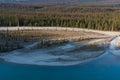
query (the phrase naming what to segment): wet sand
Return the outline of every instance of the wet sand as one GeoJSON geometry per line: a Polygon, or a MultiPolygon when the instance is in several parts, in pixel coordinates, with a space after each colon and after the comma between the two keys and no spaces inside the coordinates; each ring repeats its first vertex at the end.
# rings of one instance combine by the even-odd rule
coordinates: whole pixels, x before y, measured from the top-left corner
{"type": "MultiPolygon", "coordinates": [[[[48,47],[49,48],[35,49],[31,49],[27,48],[26,50],[26,48],[18,50],[16,50],[14,51],[1,54],[0,57],[1,58],[8,62],[23,64],[39,65],[50,66],[65,66],[76,65],[90,60],[100,56],[104,53],[107,47],[106,47],[103,45],[95,44],[97,45],[90,44],[92,40],[92,42],[97,39],[93,39],[91,40],[86,40],[79,42],[72,43],[68,43],[63,45],[48,47]]],[[[29,44],[28,46],[30,46],[29,44]]]]}

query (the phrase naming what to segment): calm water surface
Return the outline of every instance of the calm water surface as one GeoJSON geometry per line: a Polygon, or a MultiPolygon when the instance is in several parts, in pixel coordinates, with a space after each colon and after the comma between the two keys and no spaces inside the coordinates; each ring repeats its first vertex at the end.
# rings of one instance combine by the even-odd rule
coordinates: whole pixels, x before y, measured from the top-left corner
{"type": "Polygon", "coordinates": [[[109,53],[99,58],[82,64],[73,66],[56,67],[44,66],[27,65],[23,65],[17,64],[8,63],[1,61],[0,64],[0,80],[120,80],[120,57],[118,56],[113,55],[109,53]]]}
{"type": "MultiPolygon", "coordinates": [[[[117,55],[116,56],[116,51],[115,54],[110,53],[113,52],[114,52],[114,50],[116,42],[120,41],[120,38],[116,38],[115,40],[111,41],[111,45],[110,48],[105,54],[98,58],[78,65],[73,66],[59,67],[41,66],[29,65],[15,64],[9,63],[2,61],[0,61],[0,80],[120,80],[120,55],[117,55]]],[[[117,54],[119,54],[120,53],[119,49],[117,52],[117,54]]]]}

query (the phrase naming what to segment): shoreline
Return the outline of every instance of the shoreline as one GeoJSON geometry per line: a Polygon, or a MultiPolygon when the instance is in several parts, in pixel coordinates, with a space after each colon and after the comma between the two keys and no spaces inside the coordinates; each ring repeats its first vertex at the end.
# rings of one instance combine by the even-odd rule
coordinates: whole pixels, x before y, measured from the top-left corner
{"type": "MultiPolygon", "coordinates": [[[[18,28],[16,27],[12,28],[10,26],[8,29],[11,28],[11,30],[10,31],[8,30],[5,31],[0,28],[1,32],[0,30],[0,50],[1,52],[14,50],[19,49],[24,47],[24,45],[30,42],[38,42],[41,44],[37,46],[40,46],[38,47],[48,46],[48,47],[52,45],[65,43],[68,42],[78,42],[83,40],[92,39],[108,38],[112,36],[106,35],[101,34],[99,33],[91,32],[87,31],[89,32],[81,31],[72,31],[60,30],[56,30],[44,29],[45,28],[47,27],[42,27],[43,29],[37,29],[39,30],[33,29],[28,30],[28,28],[26,27],[27,30],[23,29],[25,30],[20,29],[18,30],[13,30],[18,28]]],[[[6,29],[8,28],[4,28],[6,29]]],[[[53,29],[52,27],[51,29],[53,29]]]]}
{"type": "Polygon", "coordinates": [[[42,26],[38,27],[30,26],[19,26],[21,27],[18,26],[16,27],[0,27],[0,30],[8,30],[6,29],[11,30],[19,30],[17,29],[22,30],[30,30],[37,29],[35,30],[39,29],[40,31],[40,29],[47,30],[63,30],[67,31],[65,30],[70,31],[77,31],[75,32],[80,31],[89,32],[93,32],[107,35],[113,36],[120,35],[120,32],[118,31],[107,31],[95,30],[91,29],[79,28],[74,28],[64,27],[60,27],[56,26],[58,27],[54,27],[46,26],[47,27],[42,26]]]}
{"type": "MultiPolygon", "coordinates": [[[[9,62],[9,63],[15,63],[15,64],[23,64],[23,65],[25,64],[25,65],[38,65],[38,66],[73,66],[73,65],[78,65],[85,62],[87,62],[94,59],[94,58],[98,58],[100,56],[103,55],[104,52],[101,53],[100,54],[99,56],[96,57],[92,57],[92,58],[86,58],[87,59],[77,60],[77,61],[69,61],[69,58],[68,61],[63,61],[61,62],[61,61],[59,62],[59,61],[56,61],[55,62],[53,61],[53,63],[47,64],[46,62],[45,64],[39,64],[39,63],[35,63],[33,62],[33,63],[19,63],[19,62],[13,62],[8,60],[6,61],[6,58],[3,58],[3,59],[5,62],[9,62]]],[[[8,55],[11,55],[11,57],[10,56],[8,56],[9,59],[12,59],[12,55],[14,56],[12,53],[7,53],[8,55]]],[[[18,58],[19,58],[19,54],[18,54],[18,58]]],[[[36,55],[36,54],[33,54],[33,55],[36,55]]],[[[49,57],[49,56],[46,56],[46,57],[49,57]]],[[[6,56],[6,54],[5,55],[6,56]]],[[[29,60],[29,58],[28,59],[29,60]]],[[[22,50],[23,51],[23,50],[22,50]]],[[[38,52],[39,52],[39,51],[38,52]]],[[[21,53],[20,53],[21,54],[21,53]]],[[[23,54],[23,53],[22,53],[23,54]]],[[[31,54],[31,53],[30,53],[31,54]]],[[[44,53],[45,54],[45,53],[44,53]]],[[[67,54],[67,53],[66,53],[67,54]]],[[[27,54],[26,54],[27,55],[27,54]]],[[[29,55],[29,54],[28,54],[29,55]]],[[[1,57],[1,56],[0,56],[1,57]]],[[[33,56],[34,57],[34,56],[33,56]]],[[[13,57],[14,58],[14,57],[13,57]]],[[[17,57],[16,58],[17,58],[17,57]]],[[[64,57],[63,57],[64,58],[64,57]]],[[[54,59],[54,58],[53,58],[54,59]]],[[[72,58],[71,58],[72,59],[72,58]]],[[[18,59],[19,60],[19,59],[18,59]]],[[[49,60],[49,59],[48,59],[49,60]]],[[[17,60],[16,60],[17,61],[17,60]]],[[[48,63],[49,63],[49,62],[48,63]]]]}
{"type": "Polygon", "coordinates": [[[0,57],[0,62],[8,63],[9,65],[9,63],[15,65],[19,65],[32,66],[41,66],[45,67],[43,66],[48,67],[46,66],[51,67],[61,67],[74,66],[80,65],[91,61],[94,60],[95,60],[104,56],[105,55],[107,54],[104,54],[104,51],[103,54],[100,55],[100,56],[88,59],[79,61],[76,63],[73,62],[73,64],[69,63],[71,64],[65,64],[67,65],[62,64],[61,66],[61,64],[57,65],[55,64],[51,65],[47,64],[49,65],[43,65],[33,64],[19,63],[16,62],[15,64],[15,62],[5,61],[5,59],[1,59],[0,57]]]}
{"type": "Polygon", "coordinates": [[[51,67],[61,67],[74,66],[79,65],[92,61],[100,58],[107,54],[107,49],[103,52],[102,53],[102,54],[96,57],[91,58],[84,60],[79,61],[76,63],[73,62],[73,64],[69,64],[68,66],[68,64],[64,65],[65,64],[60,65],[62,64],[56,65],[57,64],[49,65],[50,64],[45,65],[41,65],[33,64],[19,63],[16,62],[15,64],[15,62],[5,61],[5,59],[2,59],[0,58],[2,61],[9,64],[9,63],[15,65],[19,65],[32,66],[43,66],[44,68],[44,66],[48,67],[46,66],[51,67]]]}
{"type": "MultiPolygon", "coordinates": [[[[33,48],[33,51],[29,51],[31,50],[31,46],[33,44],[29,45],[28,46],[28,50],[29,49],[27,53],[26,52],[26,51],[24,53],[24,49],[26,50],[27,48],[25,48],[22,49],[9,52],[6,52],[9,54],[0,55],[0,58],[4,59],[5,61],[14,63],[23,64],[35,65],[39,65],[42,66],[40,65],[46,66],[44,65],[48,66],[46,65],[53,66],[70,66],[80,64],[86,62],[90,60],[94,60],[92,59],[97,58],[102,55],[103,55],[105,51],[101,52],[103,53],[96,52],[96,54],[94,54],[94,50],[95,50],[94,48],[92,52],[92,46],[91,48],[92,44],[94,46],[96,45],[100,47],[101,46],[102,48],[109,45],[109,42],[113,39],[113,35],[104,34],[100,32],[97,33],[93,31],[86,31],[88,32],[83,31],[79,30],[81,31],[72,31],[75,33],[83,32],[86,35],[82,35],[84,36],[88,35],[89,32],[89,37],[91,32],[93,38],[95,36],[99,37],[95,39],[95,38],[89,40],[85,39],[87,40],[83,40],[77,43],[79,43],[79,46],[83,44],[84,45],[86,44],[91,46],[88,47],[90,47],[90,51],[89,52],[89,48],[88,48],[88,52],[85,46],[85,50],[79,52],[79,48],[78,47],[78,53],[77,51],[76,54],[73,54],[75,50],[74,49],[77,49],[77,48],[75,48],[75,43],[74,45],[70,43],[65,43],[65,45],[61,45],[53,46],[54,48],[51,50],[50,51],[51,47],[45,48],[39,48],[35,50],[33,48]],[[52,50],[53,52],[57,51],[58,53],[59,54],[60,52],[60,55],[58,55],[57,56],[55,52],[55,55],[54,55],[50,54],[52,50]],[[76,55],[80,56],[80,59],[74,56],[76,55]],[[73,50],[73,52],[71,52],[71,50],[72,48],[73,50]],[[60,51],[60,50],[63,51],[62,54],[60,51]],[[88,53],[91,51],[91,52],[88,56],[88,53]],[[83,56],[83,60],[81,56],[83,55],[83,56]],[[19,51],[22,50],[23,52],[19,51]],[[84,57],[85,57],[87,58],[84,59],[84,57]],[[65,54],[63,54],[64,51],[65,54]],[[83,53],[85,54],[80,54],[83,53]],[[75,58],[75,62],[74,60],[75,58]],[[95,33],[97,34],[94,34],[95,33]],[[69,53],[71,54],[68,54],[69,53]],[[24,62],[25,61],[27,62],[24,62]]],[[[52,30],[48,30],[47,32],[51,31],[50,32],[50,34],[52,30]]],[[[33,46],[32,47],[33,47],[37,46],[35,45],[33,46]]],[[[58,32],[60,31],[55,31],[58,32]]],[[[66,32],[65,30],[65,32],[64,35],[66,32]]],[[[55,33],[54,31],[53,33],[55,33]]],[[[44,33],[44,30],[43,31],[44,33]]],[[[70,32],[71,34],[71,31],[70,32]]],[[[61,32],[60,33],[61,35],[61,32]]],[[[74,41],[73,42],[74,44],[74,41]]],[[[38,43],[37,44],[38,46],[38,43]]]]}

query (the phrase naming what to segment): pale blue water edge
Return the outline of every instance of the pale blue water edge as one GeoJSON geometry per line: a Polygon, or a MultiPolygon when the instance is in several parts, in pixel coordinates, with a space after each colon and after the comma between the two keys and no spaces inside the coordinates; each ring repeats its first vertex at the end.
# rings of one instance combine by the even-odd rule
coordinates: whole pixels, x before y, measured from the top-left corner
{"type": "Polygon", "coordinates": [[[0,62],[0,80],[120,80],[120,56],[116,56],[109,53],[110,54],[105,55],[102,57],[88,62],[77,65],[71,66],[57,67],[43,66],[27,65],[14,64],[1,61],[0,62]]]}

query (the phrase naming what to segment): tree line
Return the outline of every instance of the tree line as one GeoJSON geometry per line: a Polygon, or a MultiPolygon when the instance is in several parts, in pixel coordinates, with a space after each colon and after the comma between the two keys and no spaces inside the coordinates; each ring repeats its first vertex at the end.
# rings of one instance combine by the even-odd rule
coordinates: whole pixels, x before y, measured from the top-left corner
{"type": "Polygon", "coordinates": [[[96,7],[98,8],[90,7],[81,7],[77,6],[73,7],[74,6],[68,7],[64,6],[56,7],[51,6],[53,7],[37,10],[10,10],[9,9],[10,13],[6,13],[8,12],[4,10],[1,14],[0,12],[0,26],[53,26],[68,27],[85,28],[101,30],[115,31],[119,31],[120,29],[120,14],[119,9],[110,8],[106,8],[96,7]]]}

